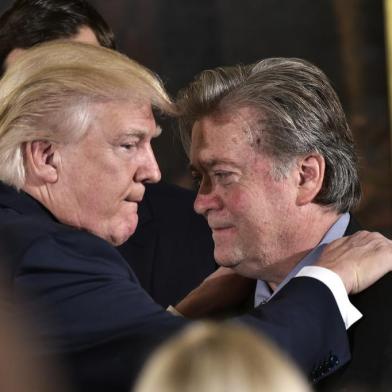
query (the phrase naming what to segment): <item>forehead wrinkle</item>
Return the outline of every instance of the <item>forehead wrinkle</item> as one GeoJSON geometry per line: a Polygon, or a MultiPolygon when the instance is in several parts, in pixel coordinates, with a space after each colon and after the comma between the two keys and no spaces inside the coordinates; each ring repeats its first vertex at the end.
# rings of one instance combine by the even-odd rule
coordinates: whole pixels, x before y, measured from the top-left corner
{"type": "Polygon", "coordinates": [[[196,142],[191,149],[190,159],[191,165],[195,165],[202,166],[208,169],[220,164],[228,165],[238,167],[240,163],[236,154],[232,158],[230,155],[232,154],[227,154],[227,151],[215,151],[215,149],[210,149],[207,143],[201,143],[195,147],[196,142]]]}
{"type": "MultiPolygon", "coordinates": [[[[216,158],[212,157],[203,159],[204,158],[199,156],[197,160],[200,165],[208,169],[220,164],[224,164],[234,166],[238,166],[238,163],[233,160],[229,159],[221,158],[216,158]]],[[[190,170],[194,170],[197,171],[195,164],[191,163],[189,166],[190,170]]]]}

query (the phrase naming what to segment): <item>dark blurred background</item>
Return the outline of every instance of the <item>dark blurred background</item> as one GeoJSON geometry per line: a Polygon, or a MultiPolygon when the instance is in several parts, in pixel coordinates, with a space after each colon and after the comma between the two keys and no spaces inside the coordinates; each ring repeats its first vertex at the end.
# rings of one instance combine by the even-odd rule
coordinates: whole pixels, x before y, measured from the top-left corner
{"type": "MultiPolygon", "coordinates": [[[[356,214],[364,227],[379,230],[392,236],[392,199],[391,142],[387,93],[386,60],[384,30],[384,12],[382,0],[171,0],[90,0],[92,4],[101,12],[114,30],[120,50],[158,73],[173,96],[202,69],[223,65],[253,62],[263,58],[276,56],[305,58],[322,68],[332,81],[341,99],[356,138],[361,161],[361,169],[364,198],[356,214]]],[[[154,147],[165,180],[190,187],[191,183],[187,170],[187,160],[175,135],[175,125],[165,124],[166,131],[156,142],[154,147]]],[[[0,0],[0,12],[4,11],[13,1],[0,0]]]]}

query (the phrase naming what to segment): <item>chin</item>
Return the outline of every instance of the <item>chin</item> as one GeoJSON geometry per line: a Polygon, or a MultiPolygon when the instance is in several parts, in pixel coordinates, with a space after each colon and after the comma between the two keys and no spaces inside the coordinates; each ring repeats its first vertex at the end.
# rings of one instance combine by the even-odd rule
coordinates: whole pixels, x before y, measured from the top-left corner
{"type": "Polygon", "coordinates": [[[218,264],[223,267],[230,268],[234,270],[242,276],[242,271],[247,264],[245,254],[241,247],[231,246],[215,246],[214,253],[214,257],[217,263],[218,264]]]}
{"type": "Polygon", "coordinates": [[[110,235],[107,239],[106,237],[106,239],[109,243],[116,247],[117,247],[121,245],[127,241],[131,236],[134,233],[128,234],[124,233],[120,234],[121,233],[118,233],[110,235]]]}
{"type": "Polygon", "coordinates": [[[117,247],[121,245],[125,242],[126,242],[129,237],[130,236],[124,237],[123,237],[112,235],[108,240],[109,243],[115,247],[117,247]]]}
{"type": "Polygon", "coordinates": [[[129,220],[129,219],[123,222],[122,224],[120,223],[116,225],[108,237],[110,238],[106,239],[114,246],[116,246],[116,247],[121,245],[129,239],[134,233],[136,231],[138,220],[136,214],[136,219],[129,220]]]}
{"type": "Polygon", "coordinates": [[[215,250],[214,255],[214,257],[216,261],[220,266],[230,268],[234,268],[238,266],[240,264],[239,263],[238,259],[234,258],[233,255],[223,254],[220,253],[215,250]]]}
{"type": "Polygon", "coordinates": [[[115,246],[119,246],[121,245],[129,239],[134,233],[136,229],[136,225],[134,229],[115,234],[116,235],[111,236],[111,240],[110,242],[115,246]]]}

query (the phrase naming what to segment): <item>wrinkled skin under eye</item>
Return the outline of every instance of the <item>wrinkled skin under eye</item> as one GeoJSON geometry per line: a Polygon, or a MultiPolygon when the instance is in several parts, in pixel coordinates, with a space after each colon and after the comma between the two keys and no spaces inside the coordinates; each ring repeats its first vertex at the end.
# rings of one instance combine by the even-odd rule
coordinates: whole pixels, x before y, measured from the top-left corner
{"type": "Polygon", "coordinates": [[[226,186],[226,185],[230,185],[235,179],[234,173],[233,172],[225,171],[216,171],[212,174],[215,183],[226,186]]]}

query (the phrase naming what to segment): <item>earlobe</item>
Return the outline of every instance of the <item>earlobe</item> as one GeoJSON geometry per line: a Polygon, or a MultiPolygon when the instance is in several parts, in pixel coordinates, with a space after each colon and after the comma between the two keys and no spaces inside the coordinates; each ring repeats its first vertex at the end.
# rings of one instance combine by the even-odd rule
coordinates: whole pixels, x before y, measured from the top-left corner
{"type": "Polygon", "coordinates": [[[317,154],[312,154],[304,157],[298,162],[298,168],[297,201],[297,205],[302,206],[312,202],[320,191],[322,186],[325,172],[325,160],[321,155],[317,154]]]}
{"type": "Polygon", "coordinates": [[[55,156],[58,153],[53,143],[46,141],[36,140],[38,141],[27,142],[25,145],[25,150],[26,168],[28,173],[28,177],[35,182],[44,183],[55,183],[58,178],[58,173],[55,156]]]}

